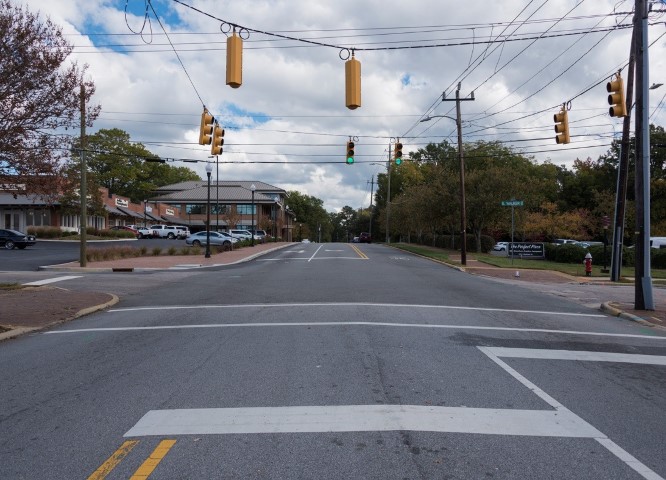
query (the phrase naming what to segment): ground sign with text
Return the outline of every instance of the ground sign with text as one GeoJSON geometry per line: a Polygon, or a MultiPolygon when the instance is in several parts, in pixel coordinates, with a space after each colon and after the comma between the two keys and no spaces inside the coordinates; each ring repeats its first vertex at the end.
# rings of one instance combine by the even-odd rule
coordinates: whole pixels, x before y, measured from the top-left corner
{"type": "Polygon", "coordinates": [[[515,242],[509,244],[509,248],[508,255],[514,257],[541,259],[545,259],[545,249],[543,243],[525,242],[515,242]]]}

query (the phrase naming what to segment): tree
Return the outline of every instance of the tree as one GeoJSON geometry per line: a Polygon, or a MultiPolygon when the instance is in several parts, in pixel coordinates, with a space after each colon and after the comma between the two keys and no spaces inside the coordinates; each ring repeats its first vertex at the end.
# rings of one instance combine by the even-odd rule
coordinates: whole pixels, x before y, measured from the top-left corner
{"type": "Polygon", "coordinates": [[[323,201],[315,197],[303,194],[297,191],[287,191],[286,202],[290,210],[294,212],[296,219],[295,223],[296,233],[296,239],[301,232],[303,238],[309,238],[310,232],[318,232],[318,229],[321,225],[322,241],[327,241],[331,239],[332,226],[329,215],[323,207],[323,201]]]}
{"type": "Polygon", "coordinates": [[[52,188],[51,183],[34,180],[41,177],[57,178],[61,171],[60,160],[68,156],[70,137],[55,132],[80,127],[81,86],[85,88],[86,119],[89,126],[99,113],[100,106],[89,106],[95,90],[94,82],[84,79],[87,66],[79,67],[76,62],[65,63],[73,48],[64,38],[61,28],[48,19],[43,21],[40,16],[14,4],[9,0],[0,0],[0,181],[26,185],[26,192],[41,193],[52,188]]]}
{"type": "Polygon", "coordinates": [[[128,197],[134,202],[141,203],[143,199],[148,198],[157,187],[192,180],[200,180],[199,176],[193,171],[185,167],[175,167],[163,163],[147,162],[146,159],[159,159],[159,157],[145,148],[143,144],[131,142],[129,134],[121,129],[102,129],[86,138],[86,155],[89,172],[94,175],[98,184],[108,189],[110,193],[128,197]]]}

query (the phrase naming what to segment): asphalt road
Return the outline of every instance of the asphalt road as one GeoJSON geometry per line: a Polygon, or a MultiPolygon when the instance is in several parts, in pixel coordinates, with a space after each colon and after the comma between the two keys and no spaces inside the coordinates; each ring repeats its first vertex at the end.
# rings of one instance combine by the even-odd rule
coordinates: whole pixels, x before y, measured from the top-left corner
{"type": "Polygon", "coordinates": [[[48,331],[0,343],[0,479],[59,478],[128,479],[139,472],[156,479],[209,478],[306,479],[503,478],[614,479],[665,478],[666,470],[662,441],[666,436],[666,335],[553,295],[468,274],[379,245],[298,244],[248,263],[224,268],[122,275],[88,274],[61,282],[81,288],[104,285],[121,295],[121,302],[109,311],[89,316],[48,331]]]}

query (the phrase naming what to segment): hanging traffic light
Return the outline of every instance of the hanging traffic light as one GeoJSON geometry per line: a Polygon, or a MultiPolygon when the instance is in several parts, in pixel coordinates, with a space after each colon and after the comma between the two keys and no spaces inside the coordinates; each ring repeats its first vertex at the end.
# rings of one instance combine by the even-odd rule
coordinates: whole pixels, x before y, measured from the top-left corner
{"type": "Polygon", "coordinates": [[[626,102],[625,97],[623,80],[619,73],[617,73],[615,78],[616,79],[608,82],[606,88],[609,93],[608,98],[608,104],[611,105],[609,109],[609,113],[611,117],[623,117],[627,116],[626,102]]]}
{"type": "Polygon", "coordinates": [[[223,151],[224,137],[225,132],[223,128],[216,123],[213,132],[213,138],[211,146],[211,155],[221,155],[223,151]]]}
{"type": "Polygon", "coordinates": [[[353,141],[352,142],[351,140],[347,142],[347,147],[346,162],[349,166],[350,165],[354,163],[354,149],[355,145],[353,141]]]}
{"type": "Polygon", "coordinates": [[[214,117],[210,114],[205,107],[201,117],[200,135],[199,138],[199,145],[207,145],[211,143],[212,139],[211,137],[213,130],[214,117]]]}
{"type": "Polygon", "coordinates": [[[242,48],[243,40],[238,36],[234,29],[233,35],[227,38],[226,79],[226,84],[234,88],[239,88],[242,83],[242,48]]]}
{"type": "Polygon", "coordinates": [[[355,109],[361,106],[361,63],[355,59],[353,49],[351,58],[345,62],[345,80],[346,102],[347,108],[351,110],[355,109]]]}
{"type": "Polygon", "coordinates": [[[396,165],[400,165],[402,162],[402,158],[403,154],[402,151],[403,145],[399,142],[397,142],[394,147],[394,160],[396,165]]]}
{"type": "Polygon", "coordinates": [[[558,113],[554,115],[555,128],[556,136],[556,144],[566,144],[570,143],[569,129],[568,118],[568,113],[564,104],[558,113]]]}

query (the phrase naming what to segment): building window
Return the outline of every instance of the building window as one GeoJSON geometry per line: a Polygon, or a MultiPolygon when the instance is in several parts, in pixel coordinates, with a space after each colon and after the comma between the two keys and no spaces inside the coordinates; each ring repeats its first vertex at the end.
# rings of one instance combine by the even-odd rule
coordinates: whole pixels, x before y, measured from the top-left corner
{"type": "Polygon", "coordinates": [[[230,205],[222,204],[217,205],[212,203],[211,208],[211,214],[226,214],[230,209],[230,205]]]}
{"type": "Polygon", "coordinates": [[[253,210],[253,205],[251,204],[238,204],[237,206],[237,210],[238,214],[243,215],[249,215],[256,214],[256,203],[254,206],[254,213],[253,210]]]}
{"type": "Polygon", "coordinates": [[[50,210],[46,209],[29,209],[26,213],[26,226],[33,226],[37,227],[42,226],[50,226],[50,210]]]}
{"type": "Polygon", "coordinates": [[[190,204],[186,205],[186,213],[189,215],[204,214],[205,212],[205,205],[193,204],[190,204]]]}

